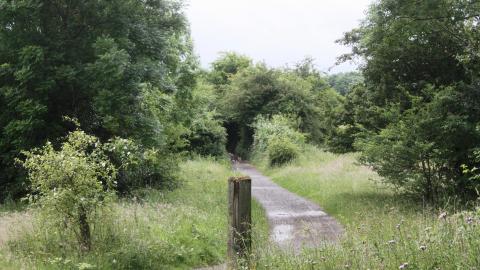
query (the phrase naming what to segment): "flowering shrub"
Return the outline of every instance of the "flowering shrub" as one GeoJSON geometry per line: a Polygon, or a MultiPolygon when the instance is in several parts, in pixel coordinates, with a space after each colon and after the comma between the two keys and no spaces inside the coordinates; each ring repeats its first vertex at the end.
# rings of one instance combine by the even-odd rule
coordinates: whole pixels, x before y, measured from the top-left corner
{"type": "Polygon", "coordinates": [[[28,178],[31,183],[31,194],[29,198],[34,204],[40,207],[44,219],[52,224],[51,229],[58,230],[72,230],[78,241],[81,250],[88,251],[91,247],[91,226],[96,220],[96,212],[114,197],[115,179],[117,171],[105,154],[103,146],[96,137],[85,134],[83,131],[77,130],[69,134],[58,151],[50,142],[41,148],[25,152],[26,159],[18,162],[28,171],[28,178]]]}

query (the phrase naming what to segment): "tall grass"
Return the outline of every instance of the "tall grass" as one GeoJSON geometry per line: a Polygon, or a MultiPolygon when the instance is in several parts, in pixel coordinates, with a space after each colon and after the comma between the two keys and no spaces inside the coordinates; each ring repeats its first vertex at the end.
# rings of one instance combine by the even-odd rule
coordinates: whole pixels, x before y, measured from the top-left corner
{"type": "MultiPolygon", "coordinates": [[[[226,253],[227,217],[227,179],[233,174],[228,163],[202,159],[181,163],[180,177],[183,181],[181,187],[172,191],[140,190],[136,198],[119,200],[108,214],[103,215],[102,219],[93,230],[93,250],[88,253],[80,253],[72,245],[75,241],[72,235],[53,233],[33,216],[29,219],[19,216],[14,226],[14,237],[8,240],[0,249],[0,268],[27,269],[189,269],[203,266],[220,264],[225,261],[226,253]],[[34,226],[28,226],[32,221],[34,226]]],[[[254,219],[260,231],[267,227],[261,208],[254,204],[254,219]]]]}
{"type": "MultiPolygon", "coordinates": [[[[280,185],[321,205],[326,211],[340,220],[347,228],[341,243],[295,253],[280,250],[268,242],[268,226],[262,209],[255,202],[253,206],[254,234],[254,248],[250,265],[256,269],[397,269],[401,267],[411,269],[480,269],[480,212],[456,212],[450,208],[445,215],[443,209],[435,209],[394,193],[379,182],[378,176],[369,169],[356,164],[354,154],[334,155],[311,147],[292,163],[282,167],[269,167],[266,163],[258,162],[260,169],[280,185]]],[[[67,244],[75,239],[70,235],[58,235],[41,226],[36,220],[34,212],[12,214],[6,207],[1,220],[7,220],[13,230],[0,246],[0,269],[190,269],[203,266],[223,264],[226,254],[227,216],[227,178],[232,175],[228,163],[202,159],[184,162],[179,173],[184,181],[179,189],[171,191],[143,190],[138,192],[137,199],[124,199],[117,202],[94,230],[94,249],[89,253],[80,253],[67,244]]]]}
{"type": "Polygon", "coordinates": [[[355,154],[339,155],[324,152],[313,147],[288,166],[271,168],[259,161],[259,167],[276,182],[282,186],[321,205],[328,212],[346,226],[346,234],[338,245],[310,250],[305,250],[299,255],[276,251],[265,252],[258,261],[258,268],[273,269],[400,269],[476,269],[480,268],[480,211],[457,212],[450,210],[445,214],[444,210],[430,208],[422,203],[394,193],[380,183],[377,175],[367,168],[356,164],[355,154]]]}

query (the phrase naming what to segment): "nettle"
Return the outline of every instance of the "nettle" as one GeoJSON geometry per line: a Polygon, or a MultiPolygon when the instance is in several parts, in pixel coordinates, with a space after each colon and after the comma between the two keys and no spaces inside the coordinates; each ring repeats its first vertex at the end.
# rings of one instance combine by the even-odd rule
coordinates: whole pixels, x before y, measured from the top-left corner
{"type": "Polygon", "coordinates": [[[29,179],[31,183],[31,193],[28,198],[41,209],[42,217],[53,225],[52,229],[67,230],[74,233],[83,252],[91,249],[91,229],[98,217],[97,214],[115,197],[115,180],[117,171],[106,155],[103,146],[97,138],[78,130],[68,134],[64,143],[57,151],[49,141],[44,147],[24,152],[26,159],[18,162],[27,170],[29,179]]]}

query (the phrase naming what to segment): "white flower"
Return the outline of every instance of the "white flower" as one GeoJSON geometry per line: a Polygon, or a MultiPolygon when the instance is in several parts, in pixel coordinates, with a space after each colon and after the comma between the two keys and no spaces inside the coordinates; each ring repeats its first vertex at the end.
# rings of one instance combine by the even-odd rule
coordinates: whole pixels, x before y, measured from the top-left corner
{"type": "Polygon", "coordinates": [[[398,267],[400,268],[398,269],[406,269],[408,267],[408,263],[404,263],[398,267]]]}
{"type": "Polygon", "coordinates": [[[474,220],[473,217],[468,217],[466,220],[467,224],[472,224],[474,220]]]}

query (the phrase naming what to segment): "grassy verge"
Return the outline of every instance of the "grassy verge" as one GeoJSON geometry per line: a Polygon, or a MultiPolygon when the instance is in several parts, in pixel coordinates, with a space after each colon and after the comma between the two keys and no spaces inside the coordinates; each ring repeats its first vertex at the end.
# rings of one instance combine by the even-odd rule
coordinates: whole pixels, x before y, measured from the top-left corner
{"type": "MultiPolygon", "coordinates": [[[[165,269],[188,269],[204,266],[224,263],[226,253],[227,215],[227,178],[232,175],[229,164],[203,159],[182,163],[180,173],[184,181],[180,188],[169,192],[150,190],[140,191],[137,200],[122,200],[116,203],[111,210],[93,230],[93,250],[85,254],[80,254],[68,244],[75,241],[68,236],[49,233],[35,217],[28,214],[18,216],[3,226],[15,227],[13,236],[3,242],[0,254],[0,268],[5,269],[165,269]],[[33,222],[34,226],[29,226],[33,222]]],[[[264,235],[267,227],[261,208],[254,203],[253,211],[257,236],[264,235]]]]}
{"type": "Polygon", "coordinates": [[[438,219],[441,210],[429,209],[420,202],[396,195],[374,180],[379,180],[378,176],[367,168],[357,165],[354,154],[336,155],[311,148],[294,162],[284,167],[270,168],[260,161],[257,165],[278,184],[321,205],[327,212],[339,219],[346,229],[344,240],[337,246],[305,251],[300,255],[284,254],[278,251],[265,253],[258,262],[259,268],[295,269],[398,269],[407,265],[409,269],[478,269],[480,265],[480,221],[478,212],[449,213],[445,218],[438,219]]]}

